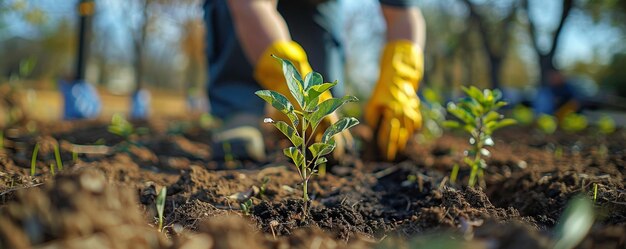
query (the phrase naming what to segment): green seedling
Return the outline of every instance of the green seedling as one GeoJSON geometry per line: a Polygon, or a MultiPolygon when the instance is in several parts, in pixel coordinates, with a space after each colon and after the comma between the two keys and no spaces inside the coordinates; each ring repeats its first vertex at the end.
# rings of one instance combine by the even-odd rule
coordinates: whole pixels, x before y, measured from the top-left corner
{"type": "Polygon", "coordinates": [[[557,226],[556,230],[556,234],[554,249],[570,249],[575,247],[583,240],[590,229],[595,219],[594,214],[593,205],[590,200],[584,197],[576,197],[570,201],[557,226]]]}
{"type": "Polygon", "coordinates": [[[528,126],[532,124],[534,120],[534,114],[532,108],[522,105],[518,105],[513,108],[512,113],[512,117],[520,124],[526,126],[528,126]]]}
{"type": "Polygon", "coordinates": [[[471,188],[475,185],[477,175],[482,181],[483,171],[487,166],[486,162],[483,157],[489,157],[491,153],[486,147],[495,145],[491,136],[494,131],[503,127],[516,124],[516,120],[504,118],[498,111],[501,107],[506,106],[506,102],[500,100],[502,95],[500,91],[487,89],[481,91],[477,88],[473,86],[462,90],[468,95],[456,103],[450,102],[447,107],[448,112],[455,116],[460,121],[446,121],[445,124],[448,127],[461,130],[466,132],[470,135],[469,142],[472,148],[464,152],[465,157],[464,162],[472,168],[468,184],[471,188]]]}
{"type": "Polygon", "coordinates": [[[252,199],[250,198],[245,201],[240,203],[240,207],[242,211],[242,212],[245,216],[249,216],[251,209],[253,205],[252,199]]]}
{"type": "Polygon", "coordinates": [[[450,183],[455,184],[458,176],[459,169],[459,165],[455,163],[453,167],[452,171],[450,175],[450,183]]]}
{"type": "Polygon", "coordinates": [[[63,170],[63,164],[61,158],[59,149],[58,145],[54,144],[54,147],[53,147],[56,163],[58,170],[59,171],[63,170]]]}
{"type": "Polygon", "coordinates": [[[222,144],[222,146],[224,153],[224,158],[225,164],[227,168],[235,168],[237,165],[235,161],[235,157],[233,153],[232,154],[232,150],[230,142],[226,141],[225,140],[222,144]]]}
{"type": "Polygon", "coordinates": [[[39,148],[39,143],[37,143],[34,148],[33,151],[31,159],[31,166],[30,175],[33,176],[35,175],[36,167],[36,161],[39,148]]]}
{"type": "Polygon", "coordinates": [[[598,184],[596,183],[592,184],[594,185],[593,203],[595,204],[597,200],[598,186],[598,184]]]}
{"type": "Polygon", "coordinates": [[[543,114],[538,117],[537,122],[537,127],[545,134],[553,134],[556,130],[558,126],[558,124],[557,119],[553,116],[545,114],[543,114]]]}
{"type": "Polygon", "coordinates": [[[158,231],[162,232],[163,224],[163,215],[165,203],[166,199],[167,191],[166,187],[163,187],[159,193],[156,200],[156,205],[158,217],[158,231]]]}
{"type": "Polygon", "coordinates": [[[76,151],[72,151],[72,160],[75,164],[78,160],[78,153],[76,151]]]}
{"type": "Polygon", "coordinates": [[[335,147],[333,136],[358,124],[358,119],[351,117],[345,117],[328,127],[323,134],[320,142],[312,143],[315,132],[324,118],[346,103],[358,101],[355,96],[347,96],[340,98],[331,98],[319,103],[320,95],[336,85],[337,81],[330,83],[324,83],[321,74],[312,71],[303,78],[290,61],[273,56],[281,62],[285,79],[291,94],[297,103],[292,103],[283,95],[277,92],[269,90],[261,90],[254,93],[263,99],[286,116],[290,123],[282,121],[275,121],[267,117],[264,122],[271,123],[289,139],[293,145],[282,152],[294,162],[303,186],[303,198],[305,202],[309,200],[308,193],[308,182],[318,166],[327,162],[325,156],[331,153],[335,147]],[[309,160],[307,146],[311,156],[309,160]]]}
{"type": "Polygon", "coordinates": [[[568,113],[563,119],[561,123],[561,126],[565,131],[574,133],[576,132],[580,132],[587,128],[588,124],[587,118],[583,115],[575,113],[568,113]]]}
{"type": "Polygon", "coordinates": [[[52,162],[50,165],[50,171],[53,176],[55,175],[55,166],[52,162]]]}
{"type": "Polygon", "coordinates": [[[563,148],[561,145],[558,145],[555,150],[554,153],[555,158],[560,159],[562,158],[564,153],[563,148]]]}
{"type": "Polygon", "coordinates": [[[613,133],[616,129],[616,125],[614,119],[610,116],[606,114],[602,115],[598,121],[597,125],[599,130],[602,134],[608,135],[613,133]]]}
{"type": "Polygon", "coordinates": [[[117,113],[112,116],[111,123],[108,127],[108,131],[113,134],[115,134],[124,138],[127,139],[134,133],[134,128],[132,124],[124,118],[121,114],[117,113]]]}
{"type": "Polygon", "coordinates": [[[263,177],[261,186],[260,187],[259,195],[262,199],[263,196],[265,196],[267,189],[267,185],[269,184],[270,178],[268,176],[264,176],[266,177],[263,177]]]}
{"type": "Polygon", "coordinates": [[[2,130],[0,130],[0,150],[4,149],[4,131],[2,130]]]}

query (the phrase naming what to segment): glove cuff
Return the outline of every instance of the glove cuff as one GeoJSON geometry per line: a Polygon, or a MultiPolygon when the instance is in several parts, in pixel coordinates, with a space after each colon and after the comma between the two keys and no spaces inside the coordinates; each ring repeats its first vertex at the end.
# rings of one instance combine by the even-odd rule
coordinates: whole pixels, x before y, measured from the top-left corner
{"type": "Polygon", "coordinates": [[[311,66],[309,65],[306,53],[302,47],[297,43],[293,41],[276,41],[266,49],[255,66],[254,73],[254,77],[261,86],[267,89],[278,91],[284,94],[287,93],[280,90],[287,90],[282,69],[282,65],[270,55],[273,55],[290,61],[296,68],[303,77],[307,74],[312,71],[311,66]]]}

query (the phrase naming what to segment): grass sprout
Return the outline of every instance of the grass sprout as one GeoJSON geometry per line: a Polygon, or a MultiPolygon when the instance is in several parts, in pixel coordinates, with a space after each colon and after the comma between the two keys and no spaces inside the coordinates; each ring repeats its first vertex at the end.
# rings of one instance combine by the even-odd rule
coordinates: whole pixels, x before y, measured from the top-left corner
{"type": "Polygon", "coordinates": [[[34,148],[33,151],[31,159],[31,164],[30,175],[33,176],[35,175],[37,158],[38,153],[40,145],[37,143],[34,148]]]}
{"type": "Polygon", "coordinates": [[[156,205],[158,217],[158,231],[162,232],[163,224],[163,215],[165,203],[166,199],[167,191],[166,187],[163,187],[159,193],[156,200],[156,205]]]}

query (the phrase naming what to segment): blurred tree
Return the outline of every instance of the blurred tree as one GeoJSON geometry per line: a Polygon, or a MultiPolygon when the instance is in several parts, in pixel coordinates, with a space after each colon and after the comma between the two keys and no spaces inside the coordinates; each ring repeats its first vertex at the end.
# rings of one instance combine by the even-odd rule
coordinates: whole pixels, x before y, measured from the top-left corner
{"type": "Polygon", "coordinates": [[[185,69],[185,88],[191,96],[199,89],[203,89],[206,68],[205,45],[204,39],[205,37],[205,32],[202,19],[187,19],[183,24],[184,30],[182,35],[181,50],[187,59],[185,69]]]}
{"type": "Polygon", "coordinates": [[[624,70],[626,67],[626,53],[620,53],[614,55],[609,65],[606,69],[601,72],[601,82],[604,87],[614,91],[619,95],[626,98],[626,70],[624,70]]]}
{"type": "Polygon", "coordinates": [[[626,1],[620,0],[584,0],[582,6],[582,8],[592,17],[594,21],[599,22],[603,21],[608,22],[613,26],[620,27],[622,30],[626,30],[626,1]]]}
{"type": "Polygon", "coordinates": [[[552,31],[552,35],[548,42],[547,47],[542,48],[539,43],[539,31],[535,21],[530,13],[531,5],[529,0],[522,0],[522,7],[524,8],[525,18],[528,24],[528,30],[532,46],[537,56],[537,60],[539,68],[539,74],[540,84],[544,85],[548,84],[549,72],[556,69],[554,58],[560,43],[559,41],[565,24],[573,9],[577,3],[573,0],[561,0],[562,6],[561,11],[558,16],[558,22],[556,28],[552,31]]]}
{"type": "Polygon", "coordinates": [[[461,0],[466,4],[469,14],[469,21],[473,24],[480,35],[483,48],[489,63],[489,76],[491,84],[491,88],[500,88],[503,63],[510,49],[513,28],[517,15],[518,1],[487,1],[479,5],[469,0],[461,0]]]}

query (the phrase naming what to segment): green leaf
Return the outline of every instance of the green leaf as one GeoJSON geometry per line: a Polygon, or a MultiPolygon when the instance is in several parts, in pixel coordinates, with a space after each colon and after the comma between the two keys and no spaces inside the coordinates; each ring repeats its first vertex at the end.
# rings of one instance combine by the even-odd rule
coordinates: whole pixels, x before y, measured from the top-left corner
{"type": "Polygon", "coordinates": [[[576,197],[570,201],[556,228],[556,242],[553,248],[558,249],[567,249],[576,247],[585,237],[593,225],[595,217],[593,203],[585,197],[576,197]]]}
{"type": "Polygon", "coordinates": [[[345,96],[340,99],[338,98],[332,98],[325,101],[321,103],[315,111],[310,115],[309,122],[314,130],[324,117],[330,114],[336,110],[344,104],[348,102],[355,102],[359,100],[353,96],[345,96]]]}
{"type": "Polygon", "coordinates": [[[334,143],[315,143],[311,145],[310,144],[309,149],[313,157],[322,156],[329,154],[335,148],[334,143]]]}
{"type": "Polygon", "coordinates": [[[491,128],[492,131],[494,131],[501,128],[508,126],[517,124],[517,121],[513,119],[507,118],[508,119],[503,119],[499,121],[497,121],[495,125],[492,127],[491,128]]]}
{"type": "Polygon", "coordinates": [[[464,157],[463,160],[468,166],[472,166],[476,163],[469,157],[464,157]]]}
{"type": "Polygon", "coordinates": [[[275,91],[269,90],[260,90],[255,92],[255,94],[264,100],[278,110],[289,117],[293,124],[297,123],[297,118],[294,112],[294,107],[285,96],[275,91]]]}
{"type": "Polygon", "coordinates": [[[502,117],[503,116],[495,111],[491,111],[486,114],[488,115],[485,115],[484,122],[487,123],[491,122],[492,121],[496,121],[502,117]]]}
{"type": "Polygon", "coordinates": [[[458,107],[455,103],[451,102],[449,102],[447,108],[448,112],[452,114],[454,116],[458,118],[462,121],[467,124],[472,124],[474,123],[474,119],[471,114],[467,111],[463,109],[458,107]]]}
{"type": "Polygon", "coordinates": [[[492,91],[493,99],[494,97],[494,102],[500,100],[502,97],[503,96],[502,91],[499,90],[499,89],[495,89],[492,91]]]}
{"type": "Polygon", "coordinates": [[[290,147],[283,150],[283,153],[292,160],[297,167],[300,167],[304,162],[304,157],[300,150],[298,148],[294,147],[290,147]]]}
{"type": "Polygon", "coordinates": [[[496,102],[494,106],[495,106],[495,109],[498,109],[507,105],[508,105],[508,103],[504,101],[500,101],[496,102]]]}
{"type": "Polygon", "coordinates": [[[295,67],[290,61],[280,58],[276,56],[272,55],[275,58],[282,62],[282,67],[285,79],[289,89],[292,95],[296,100],[301,108],[305,107],[304,106],[304,90],[302,77],[295,67]]]}
{"type": "Polygon", "coordinates": [[[471,86],[468,88],[464,87],[462,88],[465,93],[471,98],[474,99],[480,103],[484,102],[484,96],[482,92],[477,88],[473,86],[471,86]]]}
{"type": "Polygon", "coordinates": [[[275,127],[283,133],[292,143],[296,147],[301,145],[303,141],[303,140],[299,135],[294,128],[290,126],[286,123],[282,121],[278,121],[274,123],[273,123],[275,127]]]}
{"type": "Polygon", "coordinates": [[[334,150],[336,145],[335,140],[331,138],[327,142],[330,146],[324,148],[320,151],[320,155],[326,155],[330,153],[334,150]]]}
{"type": "Polygon", "coordinates": [[[326,163],[328,161],[327,158],[323,157],[319,157],[321,158],[318,158],[315,162],[314,166],[318,166],[318,165],[326,163]]]}
{"type": "Polygon", "coordinates": [[[163,187],[160,191],[157,197],[156,202],[157,212],[160,218],[161,217],[162,217],[164,209],[167,192],[167,191],[166,187],[163,187]]]}
{"type": "Polygon", "coordinates": [[[127,137],[132,134],[134,129],[133,125],[124,118],[121,114],[117,113],[112,116],[111,124],[107,127],[109,132],[123,137],[127,137]]]}
{"type": "Polygon", "coordinates": [[[305,76],[304,82],[304,86],[305,92],[309,92],[307,91],[313,86],[323,84],[323,79],[321,74],[312,71],[305,76]]]}
{"type": "Polygon", "coordinates": [[[319,102],[319,96],[326,91],[335,86],[339,82],[335,81],[331,83],[324,83],[317,85],[312,86],[308,89],[306,91],[306,110],[309,111],[314,111],[317,106],[319,102]]]}
{"type": "Polygon", "coordinates": [[[459,122],[450,120],[447,120],[443,122],[443,126],[448,127],[446,128],[456,129],[461,128],[461,124],[459,122]]]}
{"type": "Polygon", "coordinates": [[[329,127],[327,128],[322,137],[322,141],[323,143],[327,143],[333,136],[337,134],[358,124],[359,124],[359,122],[356,118],[352,117],[344,117],[337,122],[333,124],[329,127]]]}

